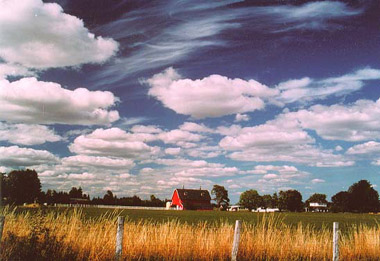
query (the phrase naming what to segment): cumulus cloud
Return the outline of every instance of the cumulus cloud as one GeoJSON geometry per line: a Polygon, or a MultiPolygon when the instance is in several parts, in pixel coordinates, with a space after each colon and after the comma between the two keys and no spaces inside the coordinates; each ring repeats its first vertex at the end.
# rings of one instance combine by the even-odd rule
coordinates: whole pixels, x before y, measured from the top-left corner
{"type": "Polygon", "coordinates": [[[305,103],[317,100],[325,99],[332,96],[342,96],[360,90],[368,80],[380,80],[380,70],[369,68],[362,69],[341,76],[315,80],[308,77],[298,79],[294,79],[279,83],[276,87],[270,88],[254,80],[230,79],[224,76],[218,75],[211,75],[202,79],[182,79],[180,75],[172,68],[168,68],[163,72],[155,75],[146,81],[150,86],[148,94],[160,101],[163,105],[179,114],[189,115],[195,118],[220,117],[226,115],[236,114],[235,122],[249,121],[249,116],[243,113],[264,109],[267,104],[282,106],[291,103],[305,103]]]}
{"type": "Polygon", "coordinates": [[[9,76],[14,76],[12,77],[19,76],[33,76],[35,75],[34,72],[33,72],[22,66],[16,65],[4,64],[0,64],[0,79],[5,78],[9,76]]]}
{"type": "Polygon", "coordinates": [[[211,129],[207,127],[203,124],[199,124],[192,122],[186,122],[179,126],[180,131],[181,130],[192,132],[207,133],[212,133],[215,132],[211,129]]]}
{"type": "Polygon", "coordinates": [[[277,90],[272,89],[256,81],[252,80],[247,81],[240,79],[230,79],[226,77],[218,75],[214,75],[201,79],[194,80],[188,79],[181,79],[181,77],[173,68],[169,68],[163,72],[155,75],[146,81],[151,87],[148,94],[161,101],[164,106],[175,111],[176,113],[193,116],[195,118],[218,117],[225,115],[248,112],[262,109],[265,107],[264,98],[268,98],[277,94],[277,90]]]}
{"type": "Polygon", "coordinates": [[[46,142],[56,142],[62,140],[62,137],[58,135],[52,130],[45,126],[32,124],[33,125],[21,124],[9,124],[0,122],[0,141],[7,141],[14,144],[27,145],[37,145],[42,144],[46,142]]]}
{"type": "Polygon", "coordinates": [[[55,164],[59,162],[59,160],[56,156],[49,152],[45,150],[37,150],[29,148],[24,148],[16,146],[11,146],[9,147],[0,147],[0,164],[6,167],[23,167],[34,166],[44,164],[55,164]]]}
{"type": "Polygon", "coordinates": [[[76,138],[69,146],[70,151],[79,154],[98,156],[109,156],[127,158],[142,158],[152,156],[160,152],[159,147],[152,147],[143,142],[143,138],[127,132],[118,128],[111,128],[109,129],[97,129],[91,133],[86,135],[82,135],[76,138]]]}
{"type": "Polygon", "coordinates": [[[118,43],[111,39],[103,38],[100,36],[96,37],[85,28],[83,21],[75,17],[64,13],[62,8],[58,4],[52,3],[44,3],[40,0],[25,0],[17,1],[5,0],[0,2],[0,40],[0,57],[9,64],[18,64],[30,68],[42,69],[58,67],[75,66],[86,63],[101,63],[105,61],[115,54],[118,49],[118,43]]]}
{"type": "Polygon", "coordinates": [[[188,142],[198,142],[205,138],[204,136],[186,131],[180,130],[181,129],[177,129],[161,133],[158,135],[159,139],[168,144],[175,144],[179,146],[180,146],[187,143],[188,142]]]}
{"type": "Polygon", "coordinates": [[[165,153],[169,155],[175,156],[180,154],[181,150],[181,148],[167,148],[166,150],[165,148],[165,153]]]}
{"type": "Polygon", "coordinates": [[[74,156],[64,157],[61,161],[62,166],[69,167],[80,167],[102,169],[110,169],[115,170],[119,169],[124,171],[131,168],[135,165],[133,161],[129,159],[118,158],[102,157],[91,156],[83,155],[78,155],[74,156]]]}
{"type": "Polygon", "coordinates": [[[248,121],[249,121],[250,118],[249,115],[245,114],[238,114],[240,113],[236,114],[235,118],[235,122],[248,121]]]}
{"type": "Polygon", "coordinates": [[[159,168],[157,171],[160,173],[169,173],[177,177],[196,177],[194,176],[203,177],[212,177],[233,176],[239,174],[240,170],[236,167],[228,167],[223,164],[219,163],[214,163],[208,162],[204,160],[191,160],[182,158],[172,159],[166,159],[160,158],[153,160],[145,162],[148,163],[153,163],[165,166],[164,168],[159,168]]]}
{"type": "Polygon", "coordinates": [[[380,142],[370,141],[362,144],[355,145],[349,148],[346,153],[348,154],[355,155],[363,155],[367,154],[368,155],[379,154],[380,152],[380,142]]]}
{"type": "Polygon", "coordinates": [[[361,141],[376,139],[380,139],[380,99],[376,101],[366,100],[359,100],[352,104],[344,105],[340,105],[338,104],[329,106],[319,105],[312,106],[311,108],[283,114],[278,117],[290,121],[298,121],[303,128],[315,130],[318,135],[327,140],[361,141]]]}
{"type": "Polygon", "coordinates": [[[268,162],[275,161],[294,162],[307,164],[312,166],[323,167],[331,167],[352,166],[354,162],[346,159],[342,154],[335,154],[333,150],[325,150],[315,145],[315,140],[304,130],[300,127],[297,121],[290,121],[287,119],[279,118],[274,120],[269,121],[264,124],[252,127],[236,128],[236,132],[230,132],[230,136],[223,137],[219,144],[222,148],[231,152],[227,157],[240,161],[268,162]]]}
{"type": "Polygon", "coordinates": [[[115,105],[118,100],[111,92],[105,91],[90,91],[84,88],[80,88],[73,90],[64,89],[58,83],[38,81],[36,78],[24,78],[20,80],[11,82],[4,79],[0,81],[0,116],[0,120],[11,122],[52,124],[56,123],[65,124],[91,125],[96,124],[108,124],[119,119],[119,115],[117,111],[109,110],[111,106],[115,105]]]}

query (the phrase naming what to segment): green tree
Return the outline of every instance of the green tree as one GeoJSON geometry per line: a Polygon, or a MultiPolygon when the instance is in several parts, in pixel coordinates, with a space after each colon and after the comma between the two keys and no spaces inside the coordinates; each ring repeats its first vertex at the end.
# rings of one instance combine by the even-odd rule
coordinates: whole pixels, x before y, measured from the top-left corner
{"type": "Polygon", "coordinates": [[[247,208],[251,211],[252,209],[256,209],[261,206],[263,205],[263,200],[262,198],[256,190],[251,190],[253,189],[243,192],[240,196],[239,205],[243,206],[243,207],[247,208]]]}
{"type": "Polygon", "coordinates": [[[70,198],[82,198],[83,196],[83,192],[81,187],[77,188],[76,187],[72,187],[70,191],[69,190],[69,194],[70,198]]]}
{"type": "Polygon", "coordinates": [[[350,193],[346,191],[342,191],[340,192],[339,192],[333,196],[332,197],[332,203],[331,210],[334,212],[346,212],[350,211],[350,193]]]}
{"type": "Polygon", "coordinates": [[[27,169],[25,170],[16,170],[12,171],[8,174],[7,181],[7,186],[9,201],[10,203],[19,204],[28,203],[32,203],[37,200],[41,194],[41,184],[36,171],[27,169]]]}
{"type": "Polygon", "coordinates": [[[107,191],[103,198],[104,204],[109,205],[111,205],[115,203],[115,198],[112,192],[113,191],[108,190],[107,191]]]}
{"type": "Polygon", "coordinates": [[[375,212],[379,210],[379,195],[378,193],[367,180],[360,180],[359,182],[355,183],[349,188],[348,193],[350,194],[349,199],[349,209],[354,212],[375,212]]]}
{"type": "Polygon", "coordinates": [[[326,198],[327,196],[324,194],[315,193],[309,197],[310,198],[306,200],[305,203],[306,206],[309,206],[309,203],[314,203],[327,204],[328,202],[326,198]]]}
{"type": "Polygon", "coordinates": [[[216,185],[214,185],[212,190],[211,193],[213,195],[215,195],[215,198],[212,199],[217,202],[217,206],[219,207],[223,204],[228,205],[230,201],[230,200],[228,197],[228,192],[225,188],[224,186],[216,185]]]}
{"type": "Polygon", "coordinates": [[[262,196],[262,205],[261,207],[267,208],[271,208],[275,207],[273,205],[273,200],[271,195],[267,194],[266,194],[262,196]]]}
{"type": "Polygon", "coordinates": [[[298,212],[303,210],[303,206],[302,197],[301,193],[296,190],[288,190],[286,191],[280,191],[279,194],[279,208],[282,210],[286,210],[294,212],[298,212]]]}
{"type": "Polygon", "coordinates": [[[272,196],[272,207],[275,208],[279,207],[279,199],[277,193],[274,193],[272,196]]]}

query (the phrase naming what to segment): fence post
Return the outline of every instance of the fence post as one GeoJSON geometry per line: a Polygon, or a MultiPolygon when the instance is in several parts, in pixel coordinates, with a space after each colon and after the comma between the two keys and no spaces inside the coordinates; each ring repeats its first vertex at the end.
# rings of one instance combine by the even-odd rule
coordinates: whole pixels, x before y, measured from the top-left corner
{"type": "Polygon", "coordinates": [[[236,220],[234,233],[234,237],[232,249],[231,259],[232,261],[236,261],[237,260],[238,248],[239,248],[240,234],[241,222],[240,220],[236,220]]]}
{"type": "Polygon", "coordinates": [[[4,226],[5,218],[4,216],[0,216],[0,244],[1,246],[1,242],[3,231],[4,226]]]}
{"type": "Polygon", "coordinates": [[[338,245],[339,237],[339,223],[337,222],[333,222],[333,261],[338,261],[339,259],[339,243],[338,245]]]}
{"type": "Polygon", "coordinates": [[[118,218],[117,230],[116,239],[116,248],[115,259],[118,260],[116,261],[121,260],[122,254],[123,239],[124,225],[124,217],[120,216],[118,218]]]}

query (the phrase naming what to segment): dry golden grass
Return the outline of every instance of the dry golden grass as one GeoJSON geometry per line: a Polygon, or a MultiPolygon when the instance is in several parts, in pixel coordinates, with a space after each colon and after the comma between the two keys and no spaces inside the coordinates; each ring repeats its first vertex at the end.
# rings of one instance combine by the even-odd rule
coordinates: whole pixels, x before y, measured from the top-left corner
{"type": "MultiPolygon", "coordinates": [[[[217,226],[206,223],[196,225],[184,224],[174,221],[164,223],[144,222],[137,223],[126,220],[124,233],[123,258],[127,260],[163,259],[168,260],[225,260],[230,258],[234,226],[229,224],[223,223],[217,226]]],[[[41,214],[31,216],[29,213],[19,214],[4,209],[6,218],[3,236],[2,255],[6,259],[16,248],[17,244],[7,244],[11,232],[16,238],[23,238],[31,234],[36,227],[47,229],[62,245],[59,251],[68,253],[74,251],[76,260],[110,260],[114,259],[117,216],[116,212],[107,214],[94,219],[84,219],[80,209],[69,215],[65,213],[59,214],[41,214]]],[[[332,246],[332,233],[331,228],[316,230],[309,226],[300,224],[295,228],[287,225],[279,219],[270,214],[265,214],[257,224],[251,225],[243,224],[238,259],[247,260],[331,260],[332,246]]],[[[341,235],[340,246],[341,260],[377,260],[380,255],[380,226],[372,228],[364,225],[359,227],[353,227],[341,235]]],[[[42,233],[38,236],[43,237],[42,233]]]]}

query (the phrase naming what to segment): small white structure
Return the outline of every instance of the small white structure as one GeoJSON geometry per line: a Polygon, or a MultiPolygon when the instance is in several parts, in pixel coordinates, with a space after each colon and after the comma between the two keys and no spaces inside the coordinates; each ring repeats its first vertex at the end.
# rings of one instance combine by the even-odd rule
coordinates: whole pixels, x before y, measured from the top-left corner
{"type": "Polygon", "coordinates": [[[255,210],[253,208],[252,212],[259,212],[272,213],[281,211],[278,209],[280,208],[260,208],[262,207],[258,208],[255,210]]]}
{"type": "Polygon", "coordinates": [[[328,204],[315,202],[310,202],[308,207],[305,208],[305,211],[308,212],[328,212],[327,205],[328,204]]]}
{"type": "Polygon", "coordinates": [[[169,202],[166,202],[166,208],[167,210],[171,209],[172,202],[171,201],[167,201],[169,202]]]}
{"type": "Polygon", "coordinates": [[[239,205],[234,205],[229,207],[228,207],[227,211],[238,211],[243,208],[239,205]]]}

